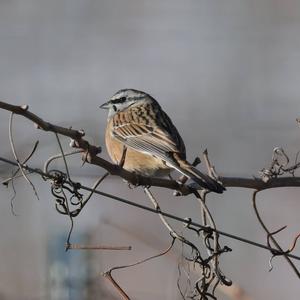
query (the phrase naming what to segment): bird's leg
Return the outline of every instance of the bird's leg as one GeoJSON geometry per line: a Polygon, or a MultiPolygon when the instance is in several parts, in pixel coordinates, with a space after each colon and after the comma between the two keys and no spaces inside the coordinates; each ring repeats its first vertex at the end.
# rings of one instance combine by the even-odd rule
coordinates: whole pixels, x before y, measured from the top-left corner
{"type": "Polygon", "coordinates": [[[117,164],[122,168],[123,168],[125,161],[127,150],[127,148],[124,144],[123,147],[121,159],[119,163],[117,164]]]}
{"type": "MultiPolygon", "coordinates": [[[[120,161],[118,162],[118,166],[122,168],[123,168],[125,162],[127,150],[127,147],[124,145],[123,144],[122,155],[120,161]]],[[[132,185],[126,180],[123,179],[127,184],[130,189],[132,189],[132,185]]]]}
{"type": "MultiPolygon", "coordinates": [[[[127,150],[127,148],[124,144],[123,146],[122,155],[120,160],[118,164],[119,167],[123,168],[125,162],[127,150]]],[[[133,185],[129,182],[125,180],[125,181],[130,189],[131,189],[140,185],[139,182],[139,178],[137,174],[135,172],[134,174],[136,177],[135,181],[137,182],[133,185]]]]}

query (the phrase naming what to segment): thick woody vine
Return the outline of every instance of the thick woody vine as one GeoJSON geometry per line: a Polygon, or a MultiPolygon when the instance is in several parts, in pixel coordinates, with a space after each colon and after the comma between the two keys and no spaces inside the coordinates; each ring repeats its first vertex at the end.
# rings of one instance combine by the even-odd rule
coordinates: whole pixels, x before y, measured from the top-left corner
{"type": "MultiPolygon", "coordinates": [[[[0,108],[10,112],[9,125],[9,140],[15,161],[10,161],[0,156],[0,161],[15,165],[18,169],[9,177],[1,182],[5,185],[11,184],[14,190],[14,180],[21,175],[31,186],[36,197],[39,198],[35,187],[31,181],[29,175],[36,172],[45,180],[51,182],[51,192],[55,200],[55,207],[59,213],[68,216],[71,226],[66,245],[67,249],[97,249],[130,250],[132,246],[75,245],[71,243],[71,234],[74,223],[74,218],[78,216],[89,200],[95,194],[100,194],[118,201],[157,213],[163,224],[168,230],[170,234],[170,246],[160,253],[131,264],[131,265],[114,267],[103,274],[114,286],[122,299],[131,299],[120,285],[113,277],[112,273],[117,270],[133,267],[164,255],[171,250],[175,242],[181,243],[183,251],[182,258],[178,265],[179,275],[177,284],[179,292],[183,299],[217,299],[214,292],[221,285],[230,286],[232,282],[220,268],[220,258],[222,254],[232,250],[226,246],[222,246],[219,241],[220,234],[269,250],[271,254],[270,263],[272,269],[272,259],[276,256],[283,256],[300,280],[300,273],[291,259],[300,259],[291,253],[295,247],[300,233],[292,239],[291,245],[286,251],[281,247],[275,238],[276,234],[286,227],[280,228],[272,233],[265,225],[257,206],[257,194],[264,190],[279,187],[300,187],[300,178],[294,174],[300,166],[297,155],[293,163],[282,148],[275,148],[273,154],[270,166],[261,170],[260,178],[220,177],[211,163],[206,151],[203,155],[209,176],[221,181],[226,188],[236,187],[254,189],[252,200],[254,211],[261,226],[266,233],[266,245],[261,244],[223,232],[217,229],[214,219],[206,205],[207,191],[199,189],[195,183],[187,184],[187,179],[183,176],[177,180],[145,177],[127,171],[122,168],[122,164],[114,165],[101,157],[101,147],[90,144],[84,137],[84,131],[59,126],[45,121],[30,111],[27,105],[17,106],[4,102],[0,102],[0,108]],[[37,128],[53,134],[60,148],[60,153],[49,158],[45,163],[43,169],[33,169],[27,165],[31,158],[37,150],[38,142],[34,144],[32,150],[24,161],[19,160],[15,146],[13,135],[13,115],[20,115],[34,123],[37,128]],[[157,197],[150,189],[154,186],[174,190],[174,196],[194,195],[200,205],[201,224],[190,219],[178,217],[161,211],[157,197]],[[130,185],[142,187],[154,208],[145,207],[122,198],[102,192],[99,187],[109,175],[119,176],[127,181],[130,185]],[[80,154],[83,162],[99,166],[107,171],[92,187],[86,187],[77,182],[74,182],[68,168],[67,156],[80,154]],[[72,151],[65,153],[60,140],[60,136],[65,136],[71,138],[70,146],[72,151]],[[183,229],[179,234],[168,222],[168,218],[172,218],[182,223],[183,229]],[[51,163],[57,159],[62,159],[64,163],[64,170],[51,169],[51,163]],[[197,243],[189,241],[184,235],[185,230],[192,232],[199,238],[197,243]],[[197,277],[192,280],[190,264],[197,267],[197,277]],[[205,253],[201,250],[204,245],[205,253]]],[[[194,165],[198,164],[200,160],[196,158],[194,165]]],[[[126,155],[126,149],[124,149],[124,159],[126,155]]],[[[11,203],[13,213],[13,198],[11,203]]]]}

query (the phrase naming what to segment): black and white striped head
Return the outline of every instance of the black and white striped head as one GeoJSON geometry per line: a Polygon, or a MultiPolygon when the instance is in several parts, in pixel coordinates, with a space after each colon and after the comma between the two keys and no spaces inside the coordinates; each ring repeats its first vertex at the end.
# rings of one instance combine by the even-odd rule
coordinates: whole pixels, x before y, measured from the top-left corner
{"type": "Polygon", "coordinates": [[[116,113],[124,110],[133,105],[137,104],[141,101],[148,101],[150,102],[155,101],[150,95],[144,92],[138,90],[132,89],[123,89],[121,90],[120,90],[111,97],[109,101],[101,105],[100,108],[109,110],[108,117],[112,116],[116,113]]]}

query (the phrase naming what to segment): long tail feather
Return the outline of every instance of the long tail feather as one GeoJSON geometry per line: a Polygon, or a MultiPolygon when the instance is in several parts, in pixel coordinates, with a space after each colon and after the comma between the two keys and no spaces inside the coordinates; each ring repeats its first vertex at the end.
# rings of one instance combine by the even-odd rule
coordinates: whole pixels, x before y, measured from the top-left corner
{"type": "Polygon", "coordinates": [[[216,180],[201,172],[186,161],[181,159],[180,160],[176,159],[178,164],[175,168],[175,166],[173,167],[179,171],[179,172],[188,177],[198,184],[202,187],[211,191],[218,193],[223,193],[224,190],[226,190],[224,186],[220,183],[216,181],[216,180]]]}

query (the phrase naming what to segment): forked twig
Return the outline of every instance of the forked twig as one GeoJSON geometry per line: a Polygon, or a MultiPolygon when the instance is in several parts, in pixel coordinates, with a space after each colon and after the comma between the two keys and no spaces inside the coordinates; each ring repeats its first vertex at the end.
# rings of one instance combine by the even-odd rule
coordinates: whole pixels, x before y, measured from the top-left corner
{"type": "MultiPolygon", "coordinates": [[[[267,234],[267,235],[271,240],[277,249],[276,255],[283,255],[291,267],[294,271],[298,278],[300,278],[300,274],[298,270],[294,264],[291,260],[286,254],[276,240],[272,234],[268,229],[262,219],[258,211],[256,201],[258,192],[260,192],[261,191],[257,190],[253,192],[252,197],[252,202],[255,213],[258,220],[262,227],[265,231],[267,234]]],[[[273,251],[272,254],[274,255],[273,251]]]]}
{"type": "Polygon", "coordinates": [[[104,278],[108,279],[116,289],[124,300],[130,300],[129,296],[126,293],[114,279],[112,276],[110,271],[108,271],[104,273],[101,275],[105,277],[104,278]]]}
{"type": "Polygon", "coordinates": [[[298,240],[300,236],[300,233],[298,233],[295,237],[291,245],[288,250],[288,252],[292,252],[295,248],[298,240]]]}
{"type": "MultiPolygon", "coordinates": [[[[269,271],[272,271],[273,268],[272,261],[274,257],[286,254],[286,255],[292,252],[296,246],[299,236],[300,238],[300,233],[298,233],[295,237],[291,245],[287,250],[282,253],[276,250],[270,252],[274,255],[269,259],[269,263],[270,267],[269,271]]],[[[267,237],[267,245],[271,248],[270,238],[272,237],[286,228],[287,227],[286,225],[282,227],[275,231],[270,233],[267,237]]]]}
{"type": "MultiPolygon", "coordinates": [[[[13,174],[12,175],[1,182],[2,185],[8,186],[9,182],[11,182],[12,187],[13,191],[13,195],[10,200],[11,207],[11,211],[13,215],[17,216],[14,209],[14,200],[16,196],[16,192],[14,184],[14,179],[16,179],[19,177],[24,177],[22,172],[21,175],[17,175],[21,169],[20,168],[18,163],[18,167],[16,171],[11,173],[13,174]]],[[[22,165],[22,166],[27,162],[28,162],[35,152],[39,143],[39,141],[36,141],[33,147],[33,148],[29,154],[20,165],[22,165]]],[[[23,172],[27,175],[33,173],[31,172],[26,172],[28,173],[23,172]]],[[[12,139],[12,134],[11,137],[12,139]]]]}
{"type": "Polygon", "coordinates": [[[208,171],[209,176],[216,180],[220,179],[219,178],[219,176],[216,172],[215,168],[211,163],[208,156],[208,151],[206,148],[203,153],[204,160],[208,171]]]}
{"type": "Polygon", "coordinates": [[[215,222],[207,206],[205,201],[207,193],[204,189],[200,194],[195,190],[195,195],[197,199],[201,206],[203,225],[213,229],[210,233],[213,240],[213,248],[210,247],[209,240],[210,236],[203,230],[202,233],[206,248],[208,252],[209,256],[213,257],[212,262],[213,260],[213,267],[216,275],[220,282],[228,286],[232,285],[232,281],[225,277],[220,269],[219,264],[219,257],[221,253],[231,251],[231,249],[227,246],[221,249],[219,242],[219,236],[215,222]]]}
{"type": "MultiPolygon", "coordinates": [[[[20,170],[20,168],[19,168],[10,176],[12,177],[7,178],[0,183],[7,186],[9,182],[14,179],[18,178],[20,176],[17,176],[17,175],[20,170]]],[[[36,141],[33,147],[33,148],[30,153],[24,160],[21,164],[22,165],[26,164],[33,155],[35,152],[39,143],[39,141],[36,141]]],[[[23,176],[22,174],[21,177],[23,176]]]]}
{"type": "Polygon", "coordinates": [[[70,174],[68,166],[66,159],[66,156],[62,147],[62,144],[61,143],[57,132],[53,133],[55,134],[57,142],[59,146],[61,154],[61,156],[63,159],[64,165],[65,167],[68,180],[70,180],[71,182],[70,174]]]}
{"type": "MultiPolygon", "coordinates": [[[[48,173],[49,169],[49,165],[55,160],[63,157],[64,156],[60,153],[55,155],[54,155],[48,158],[44,165],[43,169],[45,173],[48,173]]],[[[64,155],[65,157],[70,156],[76,154],[82,153],[82,150],[80,149],[77,150],[65,153],[64,155]]]]}
{"type": "Polygon", "coordinates": [[[193,250],[198,251],[196,246],[192,243],[176,232],[169,223],[161,212],[161,210],[159,204],[153,195],[148,187],[144,187],[144,190],[149,199],[150,199],[162,222],[168,230],[170,234],[173,238],[177,239],[185,244],[190,246],[193,250]]]}
{"type": "MultiPolygon", "coordinates": [[[[213,244],[213,250],[212,252],[209,245],[206,247],[209,255],[214,255],[213,262],[214,269],[217,276],[220,281],[224,284],[228,286],[232,285],[232,281],[226,278],[222,273],[219,266],[219,253],[220,255],[219,235],[217,232],[216,224],[206,204],[206,196],[208,192],[204,190],[200,192],[200,195],[198,191],[194,193],[197,199],[201,206],[202,218],[203,225],[209,226],[215,230],[212,232],[213,244]]],[[[218,181],[219,176],[216,172],[215,168],[211,163],[208,156],[208,151],[206,148],[203,153],[204,159],[208,172],[209,176],[218,181]]],[[[206,233],[202,232],[203,237],[205,242],[207,240],[209,244],[209,239],[206,239],[206,233]]],[[[225,251],[232,251],[227,246],[225,251]]]]}
{"type": "MultiPolygon", "coordinates": [[[[12,151],[12,152],[20,170],[25,180],[29,183],[32,188],[37,199],[39,200],[39,197],[35,187],[31,181],[27,176],[24,171],[22,165],[19,160],[16,152],[13,138],[12,131],[12,123],[14,114],[13,111],[10,115],[9,124],[9,138],[12,151]]],[[[25,111],[27,108],[28,107],[24,107],[25,111]]]]}
{"type": "Polygon", "coordinates": [[[90,192],[86,199],[84,199],[81,203],[81,211],[83,208],[87,203],[95,192],[96,190],[99,186],[109,174],[107,171],[106,173],[97,180],[94,184],[91,191],[90,192]]]}
{"type": "Polygon", "coordinates": [[[126,265],[121,266],[117,266],[112,268],[107,272],[111,272],[117,270],[133,267],[144,263],[159,257],[166,255],[172,248],[174,244],[175,240],[175,238],[172,238],[172,242],[171,243],[166,249],[159,253],[141,260],[138,261],[134,263],[126,265]]]}
{"type": "MultiPolygon", "coordinates": [[[[165,226],[169,231],[172,237],[178,240],[187,245],[196,253],[193,259],[186,258],[186,260],[191,261],[195,264],[198,264],[202,269],[202,277],[196,283],[196,287],[195,292],[199,294],[199,296],[203,297],[214,296],[207,291],[212,282],[216,275],[219,279],[219,280],[226,285],[230,285],[231,281],[227,280],[221,272],[218,267],[218,255],[221,254],[218,243],[216,243],[216,251],[212,253],[207,259],[203,259],[197,246],[193,243],[177,233],[170,225],[162,213],[159,205],[157,201],[153,195],[150,191],[148,187],[144,187],[144,190],[154,206],[161,220],[165,226]],[[212,258],[214,261],[214,267],[215,273],[211,273],[210,266],[209,264],[212,258]],[[201,280],[201,287],[199,287],[199,283],[201,280]]],[[[179,289],[181,295],[184,299],[184,297],[179,285],[179,283],[177,280],[177,285],[179,289]]],[[[190,221],[188,221],[184,224],[186,224],[187,228],[192,229],[190,226],[190,221]]],[[[195,191],[195,195],[197,196],[197,191],[195,191]]],[[[214,233],[217,235],[217,232],[214,233]]]]}
{"type": "Polygon", "coordinates": [[[156,258],[166,255],[172,248],[174,244],[175,240],[174,236],[170,245],[167,249],[160,253],[147,258],[128,265],[118,266],[112,268],[106,272],[102,274],[105,278],[109,279],[111,282],[115,287],[123,298],[123,299],[130,300],[129,296],[127,295],[117,282],[116,282],[112,276],[112,272],[116,270],[118,270],[133,267],[142,264],[156,258]]]}

